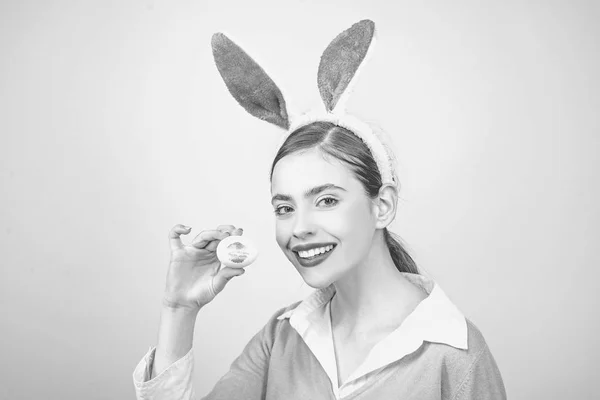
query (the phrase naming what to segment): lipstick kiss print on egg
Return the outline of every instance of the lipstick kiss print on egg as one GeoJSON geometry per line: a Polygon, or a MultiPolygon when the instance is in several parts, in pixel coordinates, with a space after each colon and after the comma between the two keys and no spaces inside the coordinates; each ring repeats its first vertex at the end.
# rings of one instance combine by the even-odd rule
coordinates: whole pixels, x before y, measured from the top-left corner
{"type": "Polygon", "coordinates": [[[225,267],[240,268],[244,268],[254,262],[258,255],[258,251],[256,245],[249,239],[240,235],[240,236],[235,235],[224,238],[218,245],[216,251],[219,260],[225,267]]]}
{"type": "Polygon", "coordinates": [[[230,256],[230,260],[235,263],[240,263],[244,262],[249,255],[249,252],[245,250],[245,246],[241,243],[235,242],[227,246],[228,252],[230,256]]]}

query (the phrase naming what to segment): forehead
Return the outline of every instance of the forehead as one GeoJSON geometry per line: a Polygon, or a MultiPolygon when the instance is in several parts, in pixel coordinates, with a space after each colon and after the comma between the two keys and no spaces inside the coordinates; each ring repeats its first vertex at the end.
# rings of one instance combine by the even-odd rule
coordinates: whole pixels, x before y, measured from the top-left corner
{"type": "Polygon", "coordinates": [[[279,193],[286,193],[293,194],[302,192],[313,187],[327,183],[331,183],[345,188],[348,190],[355,188],[360,188],[360,183],[355,177],[352,171],[343,163],[331,156],[324,156],[320,150],[312,149],[307,151],[288,155],[281,159],[276,165],[273,171],[271,186],[271,190],[272,194],[279,193]]]}

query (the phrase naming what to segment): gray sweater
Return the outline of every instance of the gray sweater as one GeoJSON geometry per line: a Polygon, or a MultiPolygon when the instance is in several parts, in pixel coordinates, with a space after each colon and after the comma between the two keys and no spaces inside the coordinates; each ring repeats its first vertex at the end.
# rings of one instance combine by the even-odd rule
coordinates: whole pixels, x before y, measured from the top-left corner
{"type": "MultiPolygon", "coordinates": [[[[448,345],[426,341],[415,351],[389,365],[378,377],[343,399],[348,400],[385,399],[417,399],[422,400],[445,399],[499,400],[507,397],[500,372],[482,334],[470,320],[466,319],[468,330],[468,350],[459,349],[448,345]]],[[[298,333],[290,324],[288,319],[276,319],[283,313],[295,307],[297,303],[275,312],[263,328],[252,338],[238,358],[233,362],[229,371],[217,383],[204,400],[275,400],[326,399],[336,400],[331,387],[331,382],[320,364],[298,333]]],[[[192,351],[154,379],[147,381],[144,371],[147,364],[152,362],[153,348],[140,363],[133,374],[138,400],[151,400],[173,399],[186,400],[197,399],[191,383],[194,363],[192,351]]]]}

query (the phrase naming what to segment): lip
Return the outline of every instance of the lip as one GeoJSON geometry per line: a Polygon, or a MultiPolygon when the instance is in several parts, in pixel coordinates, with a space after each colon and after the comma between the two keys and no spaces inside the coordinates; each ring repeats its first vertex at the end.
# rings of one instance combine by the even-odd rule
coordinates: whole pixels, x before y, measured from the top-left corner
{"type": "MultiPolygon", "coordinates": [[[[335,249],[336,245],[333,243],[334,248],[325,253],[320,254],[309,260],[300,257],[297,251],[293,251],[294,254],[299,264],[303,267],[309,268],[314,267],[320,264],[328,258],[335,249]]],[[[307,247],[305,246],[298,246],[294,248],[299,248],[301,252],[303,247],[307,247]]],[[[315,245],[307,248],[315,248],[315,245]]],[[[320,247],[325,247],[323,246],[317,246],[320,247]]]]}

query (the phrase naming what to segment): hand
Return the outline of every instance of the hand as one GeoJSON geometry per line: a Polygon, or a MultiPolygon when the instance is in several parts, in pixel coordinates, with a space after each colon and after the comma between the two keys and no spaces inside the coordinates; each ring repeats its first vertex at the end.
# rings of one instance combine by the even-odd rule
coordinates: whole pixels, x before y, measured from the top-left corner
{"type": "Polygon", "coordinates": [[[184,308],[194,311],[199,309],[214,299],[216,295],[222,291],[229,280],[244,273],[244,269],[226,267],[219,269],[221,264],[216,255],[216,248],[221,240],[231,235],[242,235],[243,230],[232,225],[221,225],[215,230],[209,230],[203,231],[197,235],[190,245],[185,245],[179,236],[191,233],[191,228],[178,224],[173,227],[169,233],[169,237],[171,249],[171,258],[167,276],[163,304],[171,308],[184,308]]]}

